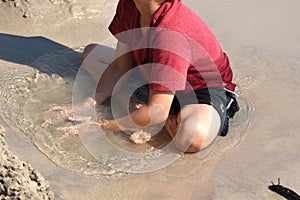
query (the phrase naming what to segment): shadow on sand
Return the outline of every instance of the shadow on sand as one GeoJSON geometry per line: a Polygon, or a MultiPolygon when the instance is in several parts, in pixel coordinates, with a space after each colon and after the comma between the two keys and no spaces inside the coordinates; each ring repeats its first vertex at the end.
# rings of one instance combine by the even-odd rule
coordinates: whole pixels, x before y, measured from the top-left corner
{"type": "MultiPolygon", "coordinates": [[[[77,52],[70,48],[49,39],[41,36],[27,37],[15,35],[0,33],[0,59],[11,62],[30,66],[38,69],[43,72],[48,74],[54,72],[45,71],[34,64],[37,59],[42,56],[53,52],[66,51],[73,53],[79,57],[81,53],[77,52]]],[[[63,77],[63,74],[57,74],[59,75],[63,77]]]]}

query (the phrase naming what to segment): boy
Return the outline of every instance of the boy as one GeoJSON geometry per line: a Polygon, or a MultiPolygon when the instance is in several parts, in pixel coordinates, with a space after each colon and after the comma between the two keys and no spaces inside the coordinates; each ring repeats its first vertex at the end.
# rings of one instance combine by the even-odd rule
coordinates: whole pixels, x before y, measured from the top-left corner
{"type": "MultiPolygon", "coordinates": [[[[83,67],[93,76],[97,75],[104,71],[99,82],[95,98],[100,103],[110,96],[117,81],[127,72],[137,66],[142,66],[141,71],[148,82],[148,103],[125,117],[113,120],[102,120],[99,126],[104,130],[139,130],[156,124],[165,123],[165,128],[172,137],[176,146],[184,152],[196,152],[206,147],[220,134],[226,135],[228,127],[223,125],[228,123],[228,115],[226,115],[226,107],[230,107],[224,89],[234,92],[235,86],[232,82],[232,72],[228,58],[221,49],[215,37],[203,21],[184,5],[181,0],[119,0],[117,11],[109,27],[110,31],[118,40],[116,52],[117,58],[108,66],[93,66],[84,64],[84,60],[88,53],[94,49],[96,45],[88,45],[83,53],[83,67]],[[140,49],[136,49],[143,41],[151,46],[140,49]],[[192,47],[191,43],[201,46],[201,50],[195,52],[196,47],[192,47]],[[153,66],[147,71],[142,68],[146,64],[153,66]],[[192,63],[195,56],[199,58],[197,62],[192,63]],[[204,59],[200,60],[200,57],[207,57],[208,61],[204,59]],[[196,102],[190,100],[195,95],[196,102]],[[152,33],[150,27],[156,29],[152,33]],[[141,31],[129,32],[137,29],[141,31]],[[154,67],[151,63],[158,63],[154,67]],[[172,46],[170,52],[168,46],[172,46]],[[176,52],[172,52],[173,47],[176,52]],[[182,55],[175,55],[177,53],[182,55]]],[[[230,102],[234,101],[237,107],[234,95],[227,93],[231,95],[230,102]]]]}

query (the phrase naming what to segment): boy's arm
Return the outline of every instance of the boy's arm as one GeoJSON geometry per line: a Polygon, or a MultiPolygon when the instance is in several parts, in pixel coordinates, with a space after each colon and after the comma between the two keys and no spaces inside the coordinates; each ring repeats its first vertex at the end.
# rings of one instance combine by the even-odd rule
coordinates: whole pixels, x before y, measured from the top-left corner
{"type": "Polygon", "coordinates": [[[116,131],[124,130],[137,131],[144,129],[150,126],[156,125],[162,123],[167,119],[172,102],[175,94],[171,91],[160,91],[150,90],[148,104],[144,106],[132,113],[124,117],[115,120],[103,121],[100,124],[102,129],[110,129],[116,131]]]}

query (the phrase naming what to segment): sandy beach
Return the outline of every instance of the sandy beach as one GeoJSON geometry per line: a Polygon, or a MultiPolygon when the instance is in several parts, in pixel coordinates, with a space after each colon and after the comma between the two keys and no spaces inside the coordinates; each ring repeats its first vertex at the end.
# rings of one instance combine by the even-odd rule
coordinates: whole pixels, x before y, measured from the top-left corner
{"type": "MultiPolygon", "coordinates": [[[[215,34],[231,61],[241,109],[231,122],[228,136],[219,139],[209,154],[189,154],[177,157],[175,161],[161,169],[150,172],[135,174],[108,169],[88,153],[77,136],[67,137],[53,131],[53,126],[62,123],[42,116],[42,111],[50,105],[58,101],[63,105],[71,102],[75,76],[80,66],[79,63],[82,47],[90,43],[98,43],[112,47],[116,43],[107,28],[115,12],[117,0],[93,0],[81,1],[48,0],[41,2],[37,0],[2,0],[0,4],[0,90],[0,125],[3,129],[4,140],[1,144],[10,155],[16,155],[19,163],[29,163],[27,169],[36,170],[42,181],[44,194],[35,198],[40,199],[84,199],[107,200],[150,199],[225,200],[275,199],[279,200],[285,198],[267,189],[272,180],[276,185],[279,177],[282,184],[300,194],[300,141],[299,126],[300,112],[298,106],[300,99],[299,81],[300,69],[300,43],[299,12],[300,2],[296,0],[281,1],[275,0],[243,2],[234,0],[224,2],[216,0],[209,1],[185,0],[184,2],[205,21],[215,34]]],[[[1,171],[7,162],[5,154],[1,154],[1,171]]],[[[4,176],[0,174],[0,186],[4,184],[4,176]]],[[[116,160],[111,160],[116,167],[119,163],[116,156],[116,160]]],[[[116,143],[125,138],[113,138],[116,143]]],[[[0,191],[1,198],[8,195],[0,191]]],[[[141,147],[132,147],[141,152],[141,147]]],[[[129,147],[125,140],[122,145],[129,147]]]]}

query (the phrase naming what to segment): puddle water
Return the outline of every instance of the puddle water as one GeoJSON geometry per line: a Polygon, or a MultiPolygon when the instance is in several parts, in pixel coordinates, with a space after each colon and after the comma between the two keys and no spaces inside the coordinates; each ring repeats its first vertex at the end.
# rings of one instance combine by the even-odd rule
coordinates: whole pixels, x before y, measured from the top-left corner
{"type": "Polygon", "coordinates": [[[244,98],[240,97],[238,99],[238,104],[239,102],[240,109],[235,115],[233,119],[230,119],[229,126],[229,131],[226,137],[218,137],[213,146],[211,147],[207,147],[209,148],[205,149],[198,154],[198,157],[204,161],[206,161],[214,158],[219,157],[225,153],[228,150],[238,145],[243,137],[246,135],[246,131],[250,124],[254,110],[254,106],[251,102],[244,98]]]}
{"type": "MultiPolygon", "coordinates": [[[[59,166],[80,174],[112,178],[128,177],[128,172],[141,172],[136,167],[140,167],[161,165],[153,162],[157,159],[171,163],[181,156],[178,152],[174,151],[170,154],[165,153],[159,148],[168,146],[170,138],[163,129],[151,141],[144,145],[135,145],[128,139],[128,135],[124,133],[117,133],[107,132],[105,138],[99,134],[94,134],[93,137],[81,137],[55,130],[58,127],[75,125],[74,123],[67,120],[60,116],[48,115],[44,112],[53,105],[72,105],[72,93],[75,77],[79,68],[80,52],[83,50],[80,48],[72,50],[65,50],[52,53],[43,56],[37,59],[32,65],[34,67],[24,66],[15,66],[6,71],[2,72],[2,76],[0,80],[1,87],[0,94],[0,116],[16,133],[26,137],[30,141],[53,162],[59,166]],[[99,155],[94,152],[100,151],[99,155]]],[[[220,156],[229,149],[237,145],[240,141],[249,125],[253,111],[253,105],[243,97],[239,98],[240,110],[231,122],[228,136],[218,139],[213,149],[209,148],[198,155],[197,162],[203,162],[220,156]]],[[[109,105],[104,105],[96,107],[98,117],[111,117],[109,105]]],[[[83,128],[88,131],[87,136],[99,130],[95,124],[88,124],[83,128]]],[[[171,166],[190,164],[187,159],[180,159],[171,166]]],[[[172,147],[167,150],[171,152],[172,147]]]]}

